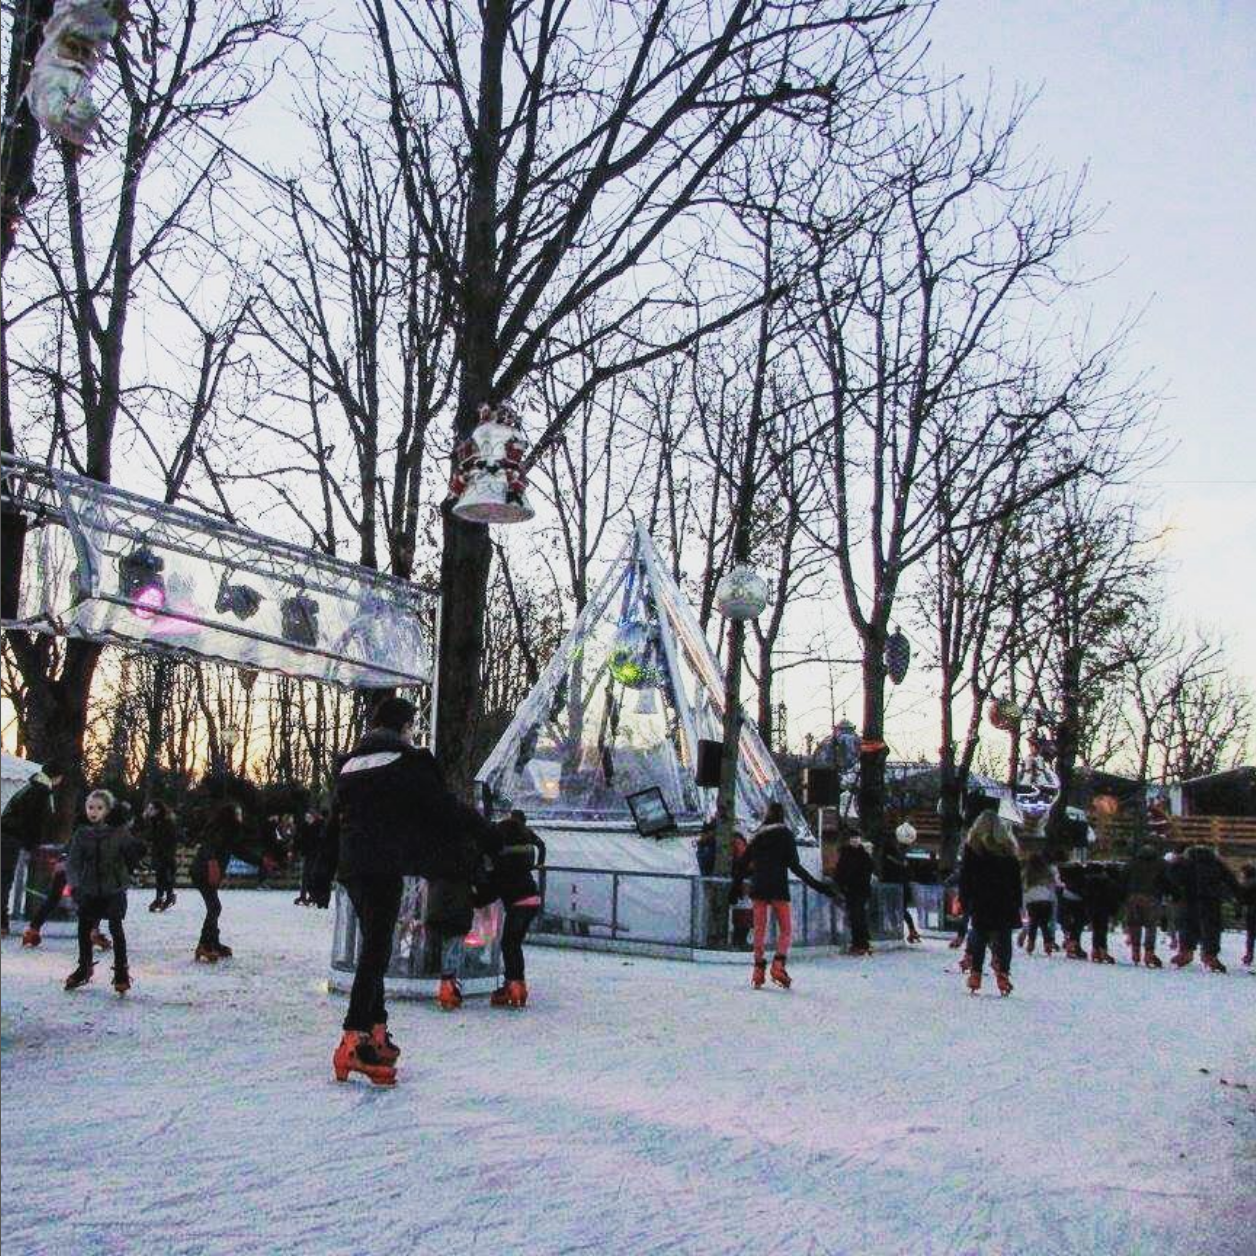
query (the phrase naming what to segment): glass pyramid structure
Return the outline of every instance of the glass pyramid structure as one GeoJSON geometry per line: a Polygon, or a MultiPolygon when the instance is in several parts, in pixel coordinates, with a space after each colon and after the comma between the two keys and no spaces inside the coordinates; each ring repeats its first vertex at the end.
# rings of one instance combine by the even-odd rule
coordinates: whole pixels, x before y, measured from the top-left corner
{"type": "MultiPolygon", "coordinates": [[[[620,826],[634,821],[627,797],[657,786],[680,829],[696,825],[715,812],[716,790],[698,787],[695,774],[699,741],[722,739],[723,679],[720,666],[681,591],[665,569],[646,530],[639,525],[476,777],[495,813],[513,806],[523,808],[532,823],[555,826],[582,824],[620,826]]],[[[800,844],[817,844],[752,721],[746,720],[741,730],[737,779],[737,817],[745,832],[757,825],[769,801],[780,801],[800,844]]]]}

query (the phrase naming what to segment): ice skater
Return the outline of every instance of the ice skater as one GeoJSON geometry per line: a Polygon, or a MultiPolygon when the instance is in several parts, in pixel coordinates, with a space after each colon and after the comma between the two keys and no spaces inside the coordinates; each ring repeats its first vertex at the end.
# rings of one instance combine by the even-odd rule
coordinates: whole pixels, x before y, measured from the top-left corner
{"type": "Polygon", "coordinates": [[[1015,839],[1006,823],[993,810],[979,814],[967,836],[959,892],[970,915],[968,954],[971,961],[966,984],[972,994],[979,993],[987,947],[991,953],[991,963],[999,993],[1006,997],[1014,989],[1010,980],[1013,931],[1020,926],[1023,901],[1020,867],[1015,839]]]}
{"type": "Polygon", "coordinates": [[[1035,852],[1028,857],[1024,872],[1024,900],[1028,923],[1023,931],[1026,937],[1025,948],[1030,955],[1034,952],[1037,936],[1041,935],[1044,952],[1048,957],[1057,950],[1053,922],[1058,881],[1056,870],[1043,853],[1035,852]]]}
{"type": "Polygon", "coordinates": [[[127,906],[127,890],[130,884],[132,862],[140,853],[143,844],[125,826],[109,821],[116,802],[107,790],[93,790],[85,801],[86,824],[78,827],[72,837],[67,858],[67,875],[78,910],[78,964],[64,982],[67,992],[90,982],[93,971],[93,934],[103,918],[108,920],[113,943],[114,967],[113,987],[118,994],[125,994],[131,987],[127,941],[123,925],[127,906]]]}
{"type": "Polygon", "coordinates": [[[1107,865],[1099,862],[1090,862],[1085,865],[1084,902],[1091,930],[1091,961],[1095,963],[1115,964],[1115,959],[1110,953],[1108,944],[1111,921],[1122,901],[1122,893],[1120,884],[1107,865]]]}
{"type": "Polygon", "coordinates": [[[154,898],[147,909],[151,912],[163,912],[174,906],[176,899],[175,886],[178,836],[174,810],[166,802],[155,800],[148,803],[143,813],[146,824],[150,859],[154,874],[154,898]]]}
{"type": "Polygon", "coordinates": [[[1156,953],[1157,925],[1163,910],[1163,898],[1166,891],[1165,863],[1157,846],[1149,841],[1138,846],[1124,869],[1123,887],[1125,894],[1125,925],[1133,963],[1156,969],[1162,968],[1162,963],[1156,953]]]}
{"type": "Polygon", "coordinates": [[[10,929],[9,907],[13,883],[19,859],[23,852],[29,856],[45,839],[53,820],[54,812],[53,793],[63,778],[64,770],[59,761],[50,758],[10,799],[0,816],[0,870],[2,874],[2,897],[0,901],[0,933],[8,937],[10,929]]]}
{"type": "Polygon", "coordinates": [[[221,889],[230,860],[234,857],[249,862],[259,862],[260,857],[247,840],[242,806],[229,800],[219,806],[204,829],[191,866],[191,883],[201,896],[205,907],[205,915],[194,958],[197,963],[213,963],[234,957],[233,949],[222,942],[219,923],[222,912],[221,889]]]}
{"type": "Polygon", "coordinates": [[[770,970],[771,982],[787,989],[793,984],[786,967],[792,932],[792,918],[788,877],[791,871],[808,886],[832,899],[835,892],[832,886],[818,879],[801,865],[793,832],[785,822],[784,809],[778,801],[767,807],[762,824],[750,841],[744,854],[733,870],[734,881],[741,881],[749,874],[754,930],[752,984],[756,989],[764,986],[767,973],[765,951],[768,916],[770,912],[776,924],[776,947],[770,970]]]}
{"type": "Polygon", "coordinates": [[[491,1006],[523,1009],[528,999],[523,943],[542,905],[540,890],[535,874],[545,864],[546,850],[544,841],[527,825],[525,812],[517,809],[497,825],[502,846],[492,855],[491,893],[503,902],[504,918],[502,934],[503,983],[490,997],[491,1006]]]}
{"type": "Polygon", "coordinates": [[[909,866],[904,848],[915,843],[917,835],[914,826],[905,820],[891,833],[887,834],[882,856],[882,882],[889,884],[898,884],[902,887],[904,923],[907,927],[907,944],[918,944],[922,941],[910,909],[913,905],[909,866]]]}
{"type": "Polygon", "coordinates": [[[1238,879],[1210,845],[1198,844],[1186,849],[1182,862],[1185,867],[1184,880],[1187,910],[1184,916],[1184,927],[1179,937],[1180,949],[1173,961],[1175,967],[1187,967],[1193,960],[1197,946],[1200,950],[1201,963],[1211,972],[1226,973],[1226,967],[1220,958],[1222,923],[1222,901],[1229,895],[1241,900],[1242,892],[1238,879]]]}
{"type": "Polygon", "coordinates": [[[873,873],[872,857],[857,833],[852,835],[846,845],[841,848],[834,871],[834,880],[843,897],[850,935],[847,954],[854,956],[866,956],[872,953],[867,911],[873,873]]]}

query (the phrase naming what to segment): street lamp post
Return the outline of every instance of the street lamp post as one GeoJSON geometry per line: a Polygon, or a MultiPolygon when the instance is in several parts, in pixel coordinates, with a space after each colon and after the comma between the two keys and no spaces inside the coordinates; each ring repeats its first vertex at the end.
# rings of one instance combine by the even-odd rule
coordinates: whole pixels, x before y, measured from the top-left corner
{"type": "Polygon", "coordinates": [[[223,773],[228,774],[231,769],[231,762],[234,749],[240,738],[239,730],[232,726],[228,726],[223,731],[221,737],[224,753],[222,757],[223,773]]]}

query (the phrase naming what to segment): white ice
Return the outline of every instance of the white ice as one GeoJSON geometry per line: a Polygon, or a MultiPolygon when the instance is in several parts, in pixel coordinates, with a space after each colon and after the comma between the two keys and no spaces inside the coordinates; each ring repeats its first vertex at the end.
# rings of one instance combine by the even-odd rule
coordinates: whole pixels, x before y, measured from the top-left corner
{"type": "Polygon", "coordinates": [[[1238,967],[1239,938],[1226,938],[1230,975],[1109,968],[1017,954],[1012,998],[968,997],[942,943],[861,960],[797,962],[793,991],[750,991],[746,970],[530,948],[527,1011],[493,1011],[480,999],[451,1015],[428,1004],[394,1003],[391,1028],[405,1050],[395,1091],[333,1082],[329,1063],[345,1002],[324,990],[331,921],[277,893],[227,893],[222,932],[237,958],[213,968],[192,965],[200,903],[185,892],[173,913],[152,917],[135,891],[128,923],[136,988],[122,1001],[111,992],[107,962],[84,990],[64,993],[72,942],[48,937],[38,952],[4,941],[0,1038],[3,1255],[151,1253],[173,1256],[337,1256],[780,1253],[1048,1256],[1252,1256],[1256,1251],[1256,983],[1238,967]]]}

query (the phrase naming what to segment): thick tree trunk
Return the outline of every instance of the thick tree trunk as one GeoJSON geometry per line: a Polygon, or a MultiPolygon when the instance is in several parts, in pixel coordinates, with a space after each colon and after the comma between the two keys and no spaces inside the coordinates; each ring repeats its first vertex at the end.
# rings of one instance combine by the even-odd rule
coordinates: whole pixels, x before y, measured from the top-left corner
{"type": "Polygon", "coordinates": [[[1080,737],[1082,651],[1075,646],[1066,647],[1063,655],[1061,701],[1061,720],[1056,731],[1057,760],[1056,770],[1059,781],[1059,793],[1047,818],[1046,833],[1048,851],[1051,857],[1058,859],[1066,856],[1071,846],[1066,834],[1067,809],[1075,773],[1080,737]]]}
{"type": "Polygon", "coordinates": [[[874,630],[865,641],[862,670],[864,703],[858,801],[861,835],[878,856],[884,847],[886,822],[885,817],[886,800],[885,769],[888,752],[884,742],[884,694],[886,679],[884,656],[884,633],[874,630]]]}

